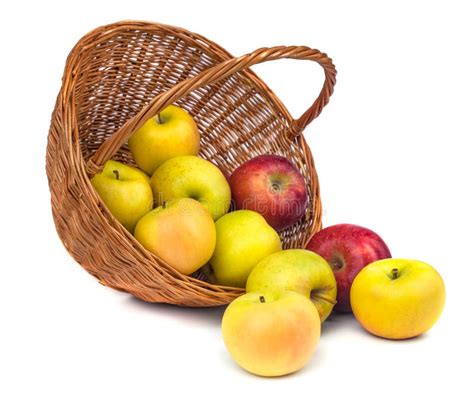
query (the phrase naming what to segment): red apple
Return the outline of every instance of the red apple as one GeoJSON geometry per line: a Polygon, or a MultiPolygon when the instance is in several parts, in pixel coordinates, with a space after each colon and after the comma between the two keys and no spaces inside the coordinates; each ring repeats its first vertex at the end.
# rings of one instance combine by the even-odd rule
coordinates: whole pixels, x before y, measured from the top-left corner
{"type": "Polygon", "coordinates": [[[360,226],[349,224],[339,224],[325,228],[313,235],[307,244],[306,249],[310,250],[320,255],[327,260],[334,272],[337,284],[337,303],[334,309],[339,312],[352,312],[350,301],[350,290],[353,280],[362,268],[375,261],[392,257],[388,247],[378,234],[369,229],[360,226]]]}
{"type": "Polygon", "coordinates": [[[271,226],[278,231],[288,228],[302,218],[306,210],[308,199],[305,181],[298,169],[288,160],[282,156],[272,155],[260,155],[244,163],[233,172],[230,178],[230,184],[234,201],[237,209],[248,209],[260,213],[271,226]]]}

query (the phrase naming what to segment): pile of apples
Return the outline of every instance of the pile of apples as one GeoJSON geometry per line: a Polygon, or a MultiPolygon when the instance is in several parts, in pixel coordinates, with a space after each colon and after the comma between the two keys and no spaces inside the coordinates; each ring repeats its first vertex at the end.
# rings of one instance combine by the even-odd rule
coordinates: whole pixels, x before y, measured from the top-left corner
{"type": "Polygon", "coordinates": [[[347,224],[330,226],[313,235],[304,249],[283,250],[278,233],[297,223],[306,213],[308,198],[305,180],[296,167],[286,158],[272,154],[257,156],[242,164],[229,176],[212,163],[199,157],[200,137],[196,123],[184,109],[171,105],[148,121],[131,136],[127,144],[139,169],[113,160],[108,161],[101,172],[90,181],[108,209],[143,247],[157,255],[182,274],[191,275],[200,269],[212,283],[246,289],[246,293],[233,301],[226,309],[222,321],[224,342],[232,358],[247,371],[262,376],[279,376],[297,371],[307,363],[319,342],[321,326],[334,309],[340,312],[353,312],[363,328],[374,335],[390,339],[406,339],[422,334],[434,325],[442,311],[445,299],[445,288],[442,278],[434,268],[422,261],[392,258],[388,247],[379,235],[364,227],[347,224]]]}

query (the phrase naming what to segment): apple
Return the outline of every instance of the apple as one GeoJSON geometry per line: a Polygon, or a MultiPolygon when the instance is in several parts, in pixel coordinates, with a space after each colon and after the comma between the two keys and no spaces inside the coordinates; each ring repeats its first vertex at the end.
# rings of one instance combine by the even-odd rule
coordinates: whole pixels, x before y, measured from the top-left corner
{"type": "Polygon", "coordinates": [[[280,231],[291,226],[301,219],[306,212],[308,197],[305,180],[297,168],[287,159],[281,156],[273,155],[260,155],[244,163],[233,172],[230,178],[230,183],[233,197],[237,209],[247,209],[255,211],[263,215],[267,222],[276,230],[280,231]]]}
{"type": "Polygon", "coordinates": [[[310,359],[320,338],[320,321],[318,313],[311,301],[302,295],[291,291],[284,291],[277,294],[253,292],[241,296],[234,300],[226,309],[222,321],[222,332],[225,345],[233,359],[244,369],[254,374],[267,377],[285,375],[301,369],[310,359]]]}
{"type": "Polygon", "coordinates": [[[417,260],[403,259],[385,259],[370,264],[362,269],[354,280],[350,293],[352,308],[355,316],[362,326],[369,332],[378,336],[390,339],[403,339],[415,337],[425,332],[433,326],[441,314],[445,301],[445,288],[443,280],[437,271],[428,264],[417,260]]]}
{"type": "Polygon", "coordinates": [[[255,266],[251,272],[247,280],[246,287],[247,292],[253,292],[257,291],[262,293],[288,290],[300,293],[311,299],[318,311],[322,323],[328,317],[331,312],[336,301],[337,290],[335,277],[328,263],[321,257],[313,252],[301,249],[290,249],[274,253],[266,257],[255,266]]]}
{"type": "Polygon", "coordinates": [[[216,223],[216,233],[217,237],[215,250],[210,261],[215,278],[218,284],[223,285],[244,288],[249,274],[252,269],[260,260],[273,253],[281,250],[281,244],[279,236],[276,231],[269,226],[263,217],[259,214],[253,211],[245,210],[238,210],[227,214],[221,217],[216,223]]]}
{"type": "Polygon", "coordinates": [[[231,199],[231,193],[230,188],[225,177],[217,166],[208,161],[196,156],[178,156],[166,161],[155,171],[151,179],[151,185],[153,192],[155,203],[160,206],[170,201],[180,198],[191,198],[200,202],[209,212],[214,220],[218,219],[228,211],[231,199]]]}
{"type": "Polygon", "coordinates": [[[327,260],[334,272],[337,283],[337,303],[334,309],[339,312],[351,312],[350,297],[350,290],[353,280],[361,269],[368,264],[381,259],[390,258],[391,254],[387,246],[380,236],[371,230],[360,226],[349,224],[339,224],[325,228],[314,234],[307,244],[306,249],[310,250],[320,255],[327,260]]]}
{"type": "Polygon", "coordinates": [[[104,166],[103,170],[91,179],[91,183],[108,209],[129,232],[133,233],[136,224],[140,218],[152,209],[153,203],[153,196],[149,181],[149,177],[143,172],[137,168],[112,160],[108,160],[104,166]]]}
{"type": "Polygon", "coordinates": [[[157,115],[147,120],[143,126],[133,133],[128,142],[130,151],[138,166],[143,170],[150,175],[163,163],[170,158],[183,155],[198,155],[200,146],[200,135],[196,124],[193,119],[185,110],[173,105],[170,105],[157,115]]]}
{"type": "Polygon", "coordinates": [[[168,203],[166,207],[157,207],[140,219],[135,228],[135,237],[145,248],[158,256],[182,274],[189,275],[208,262],[214,250],[216,239],[216,230],[212,218],[206,209],[197,201],[189,198],[183,198],[168,203]]]}

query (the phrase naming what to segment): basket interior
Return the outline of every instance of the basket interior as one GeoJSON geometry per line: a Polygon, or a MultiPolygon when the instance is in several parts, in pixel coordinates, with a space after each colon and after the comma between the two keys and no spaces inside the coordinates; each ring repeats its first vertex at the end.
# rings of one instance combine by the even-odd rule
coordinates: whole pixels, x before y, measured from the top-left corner
{"type": "MultiPolygon", "coordinates": [[[[123,29],[96,41],[90,51],[85,51],[78,68],[81,72],[75,81],[74,96],[80,148],[84,160],[88,159],[106,138],[112,134],[155,96],[169,89],[178,82],[198,74],[209,67],[221,62],[227,54],[222,49],[218,52],[207,43],[181,33],[176,35],[167,30],[129,30],[123,29]]],[[[274,100],[273,94],[262,88],[258,78],[253,73],[243,72],[231,76],[213,84],[197,89],[176,103],[190,113],[198,125],[201,135],[201,156],[213,162],[230,174],[237,166],[256,155],[272,153],[285,156],[298,167],[310,186],[310,173],[312,169],[303,146],[304,141],[302,137],[289,140],[286,136],[290,121],[281,104],[274,100]]],[[[309,188],[310,204],[306,216],[297,224],[281,233],[284,248],[300,246],[312,224],[313,189],[309,188]]],[[[125,144],[114,158],[127,163],[135,164],[125,144]]]]}

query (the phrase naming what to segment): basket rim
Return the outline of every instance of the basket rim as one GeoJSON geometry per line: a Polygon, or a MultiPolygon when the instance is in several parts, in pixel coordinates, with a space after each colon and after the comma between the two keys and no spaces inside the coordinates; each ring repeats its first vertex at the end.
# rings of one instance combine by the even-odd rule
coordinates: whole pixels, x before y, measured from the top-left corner
{"type": "MultiPolygon", "coordinates": [[[[180,38],[193,39],[204,50],[211,50],[214,55],[218,54],[220,63],[236,57],[230,52],[215,42],[200,34],[191,31],[181,27],[145,20],[129,20],[127,19],[103,25],[91,30],[79,39],[70,52],[64,68],[62,80],[64,82],[69,75],[68,71],[70,58],[73,53],[80,54],[89,50],[96,44],[95,40],[87,45],[82,44],[93,39],[103,39],[109,35],[118,31],[133,27],[135,28],[127,30],[137,30],[152,31],[157,28],[167,31],[180,38]],[[140,29],[136,28],[140,25],[140,29]]],[[[283,114],[289,122],[294,120],[286,106],[281,100],[262,78],[258,76],[256,72],[249,68],[239,72],[254,83],[264,94],[263,96],[270,106],[277,105],[281,114],[283,114]]]]}

